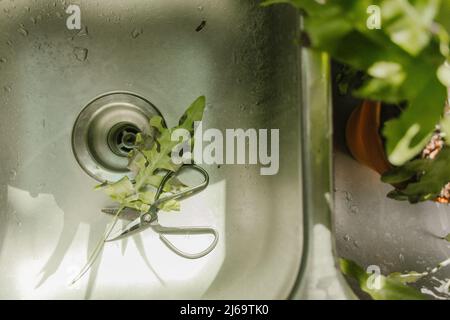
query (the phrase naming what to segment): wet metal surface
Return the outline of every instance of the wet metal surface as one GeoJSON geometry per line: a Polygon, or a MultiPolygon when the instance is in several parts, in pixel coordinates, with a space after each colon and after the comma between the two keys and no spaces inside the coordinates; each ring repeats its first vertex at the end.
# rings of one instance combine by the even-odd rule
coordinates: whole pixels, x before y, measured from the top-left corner
{"type": "MultiPolygon", "coordinates": [[[[386,198],[386,194],[393,189],[390,185],[382,183],[378,174],[374,171],[360,164],[353,159],[346,148],[344,136],[346,122],[352,109],[357,106],[359,102],[339,95],[335,91],[334,96],[334,127],[335,131],[334,162],[335,203],[334,222],[337,251],[339,256],[353,260],[365,268],[371,265],[378,266],[383,274],[398,272],[412,271],[423,272],[448,258],[450,254],[450,244],[441,238],[450,232],[450,207],[447,205],[428,202],[413,205],[406,202],[401,202],[386,198]]],[[[446,267],[431,277],[426,277],[415,285],[424,292],[430,293],[436,298],[450,298],[448,294],[442,293],[442,285],[450,276],[450,268],[446,267]]],[[[358,289],[355,283],[350,283],[361,298],[369,298],[358,289]]]]}
{"type": "MultiPolygon", "coordinates": [[[[0,298],[101,298],[140,299],[184,298],[283,298],[288,296],[299,268],[302,244],[301,192],[299,175],[300,157],[298,138],[300,122],[298,47],[295,43],[298,26],[297,12],[289,7],[260,8],[257,1],[216,0],[212,1],[120,1],[73,1],[81,10],[81,30],[68,30],[66,24],[68,3],[64,1],[43,1],[18,0],[0,2],[0,298]],[[209,187],[203,192],[183,202],[181,214],[160,215],[163,225],[210,225],[218,230],[221,240],[210,255],[194,261],[184,259],[167,250],[154,234],[144,233],[120,242],[107,244],[92,271],[73,287],[69,285],[102,235],[110,219],[99,210],[111,204],[105,195],[92,189],[98,183],[86,174],[77,163],[71,148],[71,131],[76,118],[85,105],[101,94],[114,91],[132,91],[156,105],[169,126],[173,126],[190,102],[202,94],[208,98],[203,127],[219,128],[280,128],[280,172],[274,176],[260,176],[259,166],[247,165],[203,166],[212,178],[209,187]]],[[[171,239],[185,251],[199,252],[211,239],[184,239],[171,239]]]]}

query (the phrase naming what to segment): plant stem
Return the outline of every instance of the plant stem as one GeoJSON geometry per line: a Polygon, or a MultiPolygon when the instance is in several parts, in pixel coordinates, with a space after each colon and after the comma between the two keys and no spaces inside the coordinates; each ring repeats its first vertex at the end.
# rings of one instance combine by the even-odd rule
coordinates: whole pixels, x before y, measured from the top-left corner
{"type": "Polygon", "coordinates": [[[104,244],[106,240],[109,236],[112,231],[118,220],[119,215],[124,208],[122,205],[117,211],[117,212],[114,217],[112,223],[105,233],[103,237],[98,243],[93,251],[89,257],[87,262],[76,277],[72,280],[71,285],[72,285],[81,279],[85,274],[92,266],[96,260],[99,254],[102,250],[104,246],[104,244]]]}

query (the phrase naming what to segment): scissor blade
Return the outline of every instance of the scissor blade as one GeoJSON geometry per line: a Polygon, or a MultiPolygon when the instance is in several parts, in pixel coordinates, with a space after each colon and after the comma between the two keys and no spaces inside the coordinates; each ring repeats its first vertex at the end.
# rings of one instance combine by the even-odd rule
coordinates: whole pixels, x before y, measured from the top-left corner
{"type": "Polygon", "coordinates": [[[130,236],[139,231],[143,230],[146,227],[141,222],[140,216],[133,221],[128,224],[127,225],[124,229],[113,234],[106,239],[105,242],[109,242],[122,239],[126,237],[130,236]]]}
{"type": "MultiPolygon", "coordinates": [[[[130,208],[124,208],[121,212],[119,216],[119,218],[125,220],[132,221],[136,219],[140,216],[140,214],[137,210],[130,208]]],[[[112,215],[116,215],[119,208],[115,207],[112,207],[108,208],[103,208],[101,211],[106,214],[112,215]]]]}

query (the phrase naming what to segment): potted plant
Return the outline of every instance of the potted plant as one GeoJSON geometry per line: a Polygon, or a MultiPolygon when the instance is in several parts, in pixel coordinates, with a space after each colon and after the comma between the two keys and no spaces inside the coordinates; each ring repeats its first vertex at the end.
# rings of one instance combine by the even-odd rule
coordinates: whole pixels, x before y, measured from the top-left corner
{"type": "MultiPolygon", "coordinates": [[[[359,75],[359,84],[352,92],[353,96],[362,99],[362,103],[351,115],[347,124],[346,135],[347,144],[353,156],[359,161],[380,173],[382,181],[394,186],[388,197],[413,203],[429,200],[441,202],[450,202],[450,118],[444,110],[447,97],[447,89],[450,85],[450,51],[449,47],[450,19],[450,1],[385,0],[267,0],[262,5],[270,5],[278,3],[288,3],[300,9],[303,13],[304,30],[300,41],[302,45],[328,54],[332,59],[347,66],[354,74],[359,75]],[[397,112],[385,112],[393,107],[397,112]]],[[[368,276],[364,270],[351,261],[341,259],[340,267],[343,273],[357,280],[361,288],[375,299],[399,299],[420,298],[420,292],[416,295],[407,289],[407,285],[449,264],[450,260],[443,261],[431,272],[412,272],[405,274],[395,273],[383,278],[383,290],[373,290],[366,285],[368,276]]]]}
{"type": "Polygon", "coordinates": [[[445,125],[447,118],[443,115],[442,123],[438,124],[421,152],[413,159],[400,166],[393,166],[387,159],[384,142],[380,133],[384,123],[381,116],[382,108],[392,108],[392,106],[385,106],[379,101],[364,100],[361,106],[357,107],[351,114],[346,125],[346,142],[351,153],[356,160],[380,173],[382,181],[391,184],[396,188],[386,196],[398,200],[408,200],[412,203],[420,201],[431,200],[441,203],[450,203],[450,182],[445,163],[450,163],[447,154],[446,140],[448,136],[445,125]]]}

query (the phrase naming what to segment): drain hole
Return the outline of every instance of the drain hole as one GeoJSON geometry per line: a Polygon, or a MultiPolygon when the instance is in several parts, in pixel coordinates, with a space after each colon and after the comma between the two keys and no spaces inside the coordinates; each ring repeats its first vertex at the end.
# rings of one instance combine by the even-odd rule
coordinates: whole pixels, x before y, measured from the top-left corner
{"type": "Polygon", "coordinates": [[[108,135],[108,144],[111,150],[116,154],[120,156],[126,156],[134,147],[136,136],[140,131],[136,126],[130,123],[120,123],[112,127],[108,135]]]}
{"type": "Polygon", "coordinates": [[[148,121],[154,116],[162,116],[156,107],[147,100],[135,94],[127,92],[110,92],[97,97],[86,105],[78,116],[74,124],[72,134],[72,146],[75,158],[83,170],[93,178],[101,182],[119,180],[125,176],[132,178],[134,175],[128,167],[129,162],[128,155],[135,147],[135,140],[139,132],[145,132],[151,136],[154,132],[148,121]]]}

